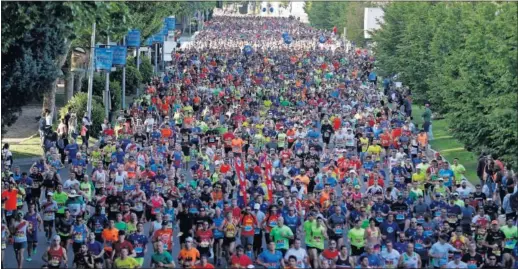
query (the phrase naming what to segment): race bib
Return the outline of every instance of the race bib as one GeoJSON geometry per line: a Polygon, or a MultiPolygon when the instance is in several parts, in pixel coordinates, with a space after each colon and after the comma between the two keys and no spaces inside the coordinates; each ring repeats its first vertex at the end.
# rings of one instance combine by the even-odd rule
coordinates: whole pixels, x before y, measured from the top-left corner
{"type": "Polygon", "coordinates": [[[260,234],[261,230],[260,228],[256,228],[255,229],[254,228],[255,232],[256,235],[260,234]]]}
{"type": "Polygon", "coordinates": [[[49,262],[50,265],[56,267],[60,264],[60,260],[59,257],[55,257],[55,255],[49,262]]]}
{"type": "Polygon", "coordinates": [[[15,236],[17,239],[24,240],[25,238],[25,233],[23,231],[20,231],[16,232],[15,236]]]}
{"type": "Polygon", "coordinates": [[[6,211],[5,215],[6,213],[6,216],[12,216],[13,212],[14,211],[6,211]]]}
{"type": "Polygon", "coordinates": [[[159,208],[154,208],[155,215],[157,213],[159,213],[161,212],[161,208],[157,207],[159,208]]]}
{"type": "Polygon", "coordinates": [[[505,242],[505,248],[508,248],[513,249],[515,244],[514,242],[515,241],[511,239],[507,239],[505,242]]]}
{"type": "Polygon", "coordinates": [[[423,234],[425,237],[429,237],[429,236],[433,235],[433,231],[427,230],[423,232],[423,234]]]}
{"type": "Polygon", "coordinates": [[[423,249],[423,245],[419,243],[416,243],[415,245],[415,249],[418,250],[419,250],[423,249]]]}
{"type": "Polygon", "coordinates": [[[245,232],[249,232],[253,230],[253,227],[249,225],[245,226],[244,225],[244,230],[245,232]]]}
{"type": "Polygon", "coordinates": [[[37,182],[33,182],[33,184],[32,188],[38,188],[39,187],[39,183],[37,182]]]}
{"type": "Polygon", "coordinates": [[[138,254],[143,253],[143,247],[138,246],[140,247],[135,247],[135,252],[138,254]]]}
{"type": "Polygon", "coordinates": [[[6,243],[4,242],[2,242],[1,247],[1,249],[5,249],[6,247],[6,243]]]}
{"type": "Polygon", "coordinates": [[[81,233],[79,233],[75,235],[75,240],[78,241],[82,242],[83,240],[83,234],[81,233]]]}
{"type": "Polygon", "coordinates": [[[271,221],[269,225],[270,227],[274,227],[277,226],[277,222],[275,221],[271,221]]]}
{"type": "Polygon", "coordinates": [[[110,207],[111,211],[113,212],[117,212],[119,209],[119,205],[117,204],[112,204],[110,207]]]}
{"type": "Polygon", "coordinates": [[[343,229],[339,227],[337,227],[336,229],[335,227],[334,233],[339,235],[343,233],[343,229]]]}
{"type": "Polygon", "coordinates": [[[142,202],[136,202],[135,205],[135,207],[137,211],[141,211],[143,210],[143,206],[142,202]]]}
{"type": "Polygon", "coordinates": [[[321,241],[321,238],[319,237],[315,237],[313,238],[316,243],[317,241],[317,243],[321,241]]]}
{"type": "Polygon", "coordinates": [[[470,269],[476,269],[477,267],[477,265],[472,263],[468,263],[470,264],[467,264],[467,268],[470,269]]]}
{"type": "Polygon", "coordinates": [[[285,244],[284,240],[277,240],[276,244],[276,248],[284,248],[285,244]]]}
{"type": "Polygon", "coordinates": [[[451,223],[456,223],[457,222],[457,218],[455,217],[448,217],[448,222],[451,223]]]}
{"type": "Polygon", "coordinates": [[[405,218],[404,214],[397,214],[396,216],[396,220],[404,220],[405,218]]]}
{"type": "Polygon", "coordinates": [[[205,248],[209,246],[211,244],[207,241],[202,241],[200,244],[200,246],[205,248]]]}
{"type": "Polygon", "coordinates": [[[441,215],[441,211],[436,211],[434,214],[435,217],[440,217],[441,215]]]}
{"type": "Polygon", "coordinates": [[[98,223],[96,224],[95,225],[95,233],[100,234],[98,233],[102,233],[103,229],[102,225],[98,223]]]}

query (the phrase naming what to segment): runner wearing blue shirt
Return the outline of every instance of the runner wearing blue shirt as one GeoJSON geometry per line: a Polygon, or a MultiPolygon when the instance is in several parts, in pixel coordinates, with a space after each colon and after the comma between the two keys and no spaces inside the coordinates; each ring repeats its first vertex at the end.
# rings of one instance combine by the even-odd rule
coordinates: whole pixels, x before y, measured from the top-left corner
{"type": "Polygon", "coordinates": [[[134,248],[136,255],[135,259],[139,262],[141,266],[142,266],[144,262],[144,258],[147,248],[148,241],[148,237],[147,236],[143,234],[144,230],[144,228],[143,223],[138,222],[137,226],[137,230],[128,237],[128,241],[131,242],[134,248]]]}
{"type": "Polygon", "coordinates": [[[268,269],[277,269],[285,267],[282,252],[278,250],[275,250],[275,243],[276,242],[272,241],[268,244],[266,251],[265,249],[258,257],[257,264],[263,266],[268,269]]]}

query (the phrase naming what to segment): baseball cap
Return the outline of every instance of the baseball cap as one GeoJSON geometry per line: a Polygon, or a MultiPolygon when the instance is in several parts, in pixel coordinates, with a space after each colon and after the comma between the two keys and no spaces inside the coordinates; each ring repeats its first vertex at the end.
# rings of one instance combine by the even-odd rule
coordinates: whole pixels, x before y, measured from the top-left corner
{"type": "Polygon", "coordinates": [[[494,224],[498,225],[500,223],[496,220],[494,220],[490,223],[493,225],[494,224]]]}
{"type": "Polygon", "coordinates": [[[49,192],[48,191],[47,196],[53,196],[53,192],[49,192]]]}
{"type": "Polygon", "coordinates": [[[186,242],[193,242],[193,238],[191,237],[187,237],[186,240],[186,242]]]}
{"type": "Polygon", "coordinates": [[[359,185],[355,185],[354,189],[355,188],[356,189],[360,189],[361,187],[359,185]]]}

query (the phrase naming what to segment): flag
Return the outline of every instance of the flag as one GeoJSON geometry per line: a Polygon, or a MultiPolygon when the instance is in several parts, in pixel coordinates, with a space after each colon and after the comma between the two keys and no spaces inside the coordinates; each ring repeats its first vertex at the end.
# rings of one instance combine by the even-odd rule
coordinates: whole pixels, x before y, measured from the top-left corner
{"type": "Polygon", "coordinates": [[[264,173],[265,179],[265,183],[267,187],[268,195],[268,199],[270,203],[270,205],[273,201],[273,191],[272,172],[272,164],[268,158],[266,156],[264,173]]]}
{"type": "Polygon", "coordinates": [[[235,157],[234,160],[234,165],[240,188],[239,196],[242,196],[244,204],[245,205],[247,205],[247,192],[246,187],[247,187],[245,175],[245,169],[241,157],[235,157]]]}

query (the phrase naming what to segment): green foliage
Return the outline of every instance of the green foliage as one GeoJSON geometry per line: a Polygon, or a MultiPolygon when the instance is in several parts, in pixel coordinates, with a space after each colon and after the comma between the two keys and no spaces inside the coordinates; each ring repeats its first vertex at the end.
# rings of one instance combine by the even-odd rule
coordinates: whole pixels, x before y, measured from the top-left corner
{"type": "MultiPolygon", "coordinates": [[[[134,65],[130,65],[128,64],[126,68],[126,94],[135,94],[137,89],[140,85],[142,80],[142,76],[139,71],[134,65]]],[[[111,73],[110,75],[110,79],[122,83],[122,68],[117,68],[117,70],[116,71],[111,73]]],[[[130,60],[129,58],[128,61],[130,60]]]]}
{"type": "MultiPolygon", "coordinates": [[[[87,93],[77,93],[60,111],[61,119],[65,116],[70,107],[72,112],[76,113],[78,120],[79,126],[82,122],[81,120],[87,112],[87,104],[88,98],[87,93]]],[[[91,121],[94,123],[89,130],[90,135],[93,137],[97,137],[101,129],[100,123],[102,123],[104,119],[104,113],[105,115],[104,107],[102,101],[102,97],[94,96],[92,103],[92,116],[91,121]]]]}
{"type": "MultiPolygon", "coordinates": [[[[112,110],[117,110],[121,108],[122,104],[121,102],[122,98],[122,94],[121,81],[114,79],[110,74],[110,83],[109,87],[110,87],[112,106],[112,110]]],[[[94,73],[92,93],[95,98],[100,98],[102,103],[103,97],[103,93],[105,89],[106,82],[106,78],[104,73],[94,73]]],[[[83,91],[87,93],[88,89],[88,79],[84,79],[82,87],[83,91]]]]}
{"type": "Polygon", "coordinates": [[[376,5],[369,2],[351,2],[347,1],[341,2],[311,1],[305,4],[304,9],[308,16],[311,25],[317,28],[329,30],[336,26],[339,34],[343,34],[343,30],[346,26],[347,30],[347,39],[355,42],[360,45],[364,43],[364,9],[367,7],[375,7],[376,5]]]}
{"type": "MultiPolygon", "coordinates": [[[[140,64],[139,70],[138,70],[140,74],[140,82],[144,84],[149,83],[153,76],[153,67],[151,63],[151,59],[146,56],[144,56],[140,58],[141,63],[140,64]]],[[[131,57],[127,59],[127,66],[130,67],[130,66],[135,68],[136,71],[136,59],[132,57],[131,57]]]]}
{"type": "Polygon", "coordinates": [[[9,126],[14,123],[22,106],[34,98],[42,96],[45,90],[49,89],[59,75],[61,66],[58,66],[57,59],[66,52],[66,47],[67,36],[71,33],[72,29],[69,22],[70,10],[63,2],[10,2],[2,3],[2,29],[2,121],[2,127],[9,126]]]}
{"type": "Polygon", "coordinates": [[[399,74],[401,81],[412,89],[416,103],[431,102],[433,109],[444,115],[455,138],[465,144],[466,149],[476,152],[485,151],[495,154],[505,161],[517,165],[516,155],[518,144],[516,109],[518,84],[517,79],[518,61],[516,54],[518,44],[517,15],[517,3],[442,3],[420,2],[418,3],[391,3],[385,6],[385,23],[374,35],[376,59],[382,75],[399,74]]]}

